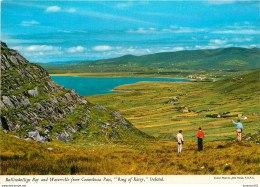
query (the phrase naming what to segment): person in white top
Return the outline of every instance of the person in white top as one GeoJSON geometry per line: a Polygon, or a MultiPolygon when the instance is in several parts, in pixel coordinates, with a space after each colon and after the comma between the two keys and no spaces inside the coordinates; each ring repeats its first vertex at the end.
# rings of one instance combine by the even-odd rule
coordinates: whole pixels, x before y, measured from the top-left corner
{"type": "Polygon", "coordinates": [[[179,130],[179,133],[178,133],[176,138],[178,143],[178,153],[181,153],[182,149],[183,141],[182,130],[179,130]]]}

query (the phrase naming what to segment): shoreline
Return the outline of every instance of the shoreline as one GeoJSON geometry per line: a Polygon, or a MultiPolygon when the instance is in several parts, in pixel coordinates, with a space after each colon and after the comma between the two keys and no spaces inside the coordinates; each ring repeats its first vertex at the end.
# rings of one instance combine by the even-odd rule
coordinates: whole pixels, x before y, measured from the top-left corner
{"type": "Polygon", "coordinates": [[[139,76],[123,75],[118,75],[113,76],[113,74],[105,75],[107,74],[85,74],[69,73],[63,73],[59,74],[49,74],[49,76],[64,76],[79,77],[102,78],[160,78],[171,79],[175,79],[186,80],[190,82],[194,81],[194,79],[181,78],[177,77],[172,77],[156,76],[139,76]]]}

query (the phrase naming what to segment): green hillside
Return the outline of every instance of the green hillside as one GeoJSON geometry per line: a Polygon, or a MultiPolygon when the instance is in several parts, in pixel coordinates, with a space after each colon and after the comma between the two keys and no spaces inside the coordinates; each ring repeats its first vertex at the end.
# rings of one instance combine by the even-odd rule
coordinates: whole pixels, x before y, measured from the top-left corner
{"type": "Polygon", "coordinates": [[[227,92],[241,94],[246,94],[259,93],[260,89],[260,70],[247,74],[236,77],[229,78],[218,82],[216,84],[219,90],[220,90],[223,92],[227,92]]]}
{"type": "Polygon", "coordinates": [[[247,120],[242,120],[245,133],[253,133],[257,132],[260,126],[259,120],[260,110],[259,100],[260,96],[260,78],[259,80],[260,70],[244,75],[226,79],[221,81],[213,82],[188,82],[184,83],[154,82],[142,82],[130,85],[121,85],[114,90],[126,91],[120,93],[92,96],[87,97],[90,101],[98,103],[109,108],[117,110],[136,127],[146,133],[162,139],[174,139],[178,130],[182,129],[185,139],[191,141],[196,141],[196,133],[199,126],[206,132],[205,141],[233,140],[236,136],[235,127],[231,120],[241,119],[246,116],[247,120]],[[238,117],[239,113],[244,116],[238,117]],[[221,116],[217,117],[219,113],[221,116]]]}
{"type": "Polygon", "coordinates": [[[178,51],[180,52],[169,52],[153,54],[149,55],[139,56],[128,55],[117,58],[104,60],[90,61],[84,61],[82,62],[64,65],[60,65],[40,64],[50,73],[68,73],[99,72],[150,72],[166,70],[168,71],[185,70],[231,70],[247,70],[260,68],[260,49],[256,48],[251,49],[241,48],[234,48],[226,48],[210,50],[178,51]]]}

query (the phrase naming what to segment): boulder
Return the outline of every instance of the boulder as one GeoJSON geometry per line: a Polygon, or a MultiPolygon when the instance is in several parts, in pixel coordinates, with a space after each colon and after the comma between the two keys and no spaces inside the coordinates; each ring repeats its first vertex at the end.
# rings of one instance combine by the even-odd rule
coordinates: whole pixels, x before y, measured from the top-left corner
{"type": "Polygon", "coordinates": [[[70,93],[66,93],[65,96],[67,98],[68,102],[71,102],[72,101],[72,97],[71,97],[70,93]]]}
{"type": "Polygon", "coordinates": [[[14,105],[8,96],[2,96],[2,99],[3,103],[10,107],[11,109],[15,109],[15,106],[14,105]]]}
{"type": "Polygon", "coordinates": [[[28,133],[28,137],[29,137],[35,140],[36,141],[43,143],[45,143],[44,138],[40,136],[39,132],[37,131],[32,131],[28,133]]]}
{"type": "Polygon", "coordinates": [[[36,87],[33,89],[28,91],[28,94],[33,97],[38,97],[39,95],[38,91],[38,87],[36,87]]]}

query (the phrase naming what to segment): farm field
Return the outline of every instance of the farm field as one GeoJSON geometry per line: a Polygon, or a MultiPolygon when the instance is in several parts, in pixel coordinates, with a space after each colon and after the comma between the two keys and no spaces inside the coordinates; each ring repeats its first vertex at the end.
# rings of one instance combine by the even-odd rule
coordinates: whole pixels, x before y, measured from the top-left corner
{"type": "Polygon", "coordinates": [[[205,141],[221,141],[232,140],[236,138],[236,126],[230,121],[240,119],[238,115],[246,116],[247,120],[242,120],[244,127],[244,134],[257,132],[260,128],[259,107],[259,71],[256,72],[235,78],[227,79],[223,81],[213,83],[193,82],[182,83],[142,82],[130,85],[125,85],[115,88],[115,90],[123,91],[120,93],[92,96],[87,97],[88,100],[119,111],[122,115],[139,129],[148,134],[162,139],[173,140],[180,129],[183,130],[183,135],[186,141],[196,141],[198,127],[202,127],[202,129],[205,133],[205,141]],[[219,113],[222,117],[216,117],[219,113]]]}

